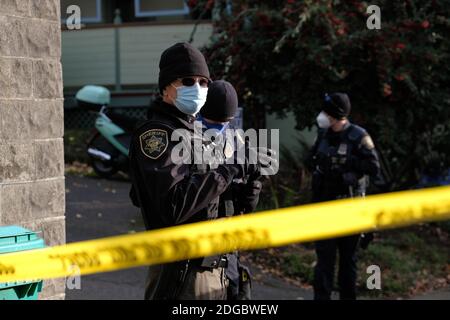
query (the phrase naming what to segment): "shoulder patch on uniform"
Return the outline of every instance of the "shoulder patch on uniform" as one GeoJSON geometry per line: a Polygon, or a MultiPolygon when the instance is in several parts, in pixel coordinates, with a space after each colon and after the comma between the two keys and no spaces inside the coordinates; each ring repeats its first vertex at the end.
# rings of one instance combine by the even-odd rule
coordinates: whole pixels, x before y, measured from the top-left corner
{"type": "Polygon", "coordinates": [[[160,129],[151,129],[141,134],[139,138],[141,150],[143,154],[151,159],[155,160],[159,158],[167,149],[168,145],[168,134],[166,130],[160,129]]]}
{"type": "Polygon", "coordinates": [[[351,140],[356,142],[358,140],[365,135],[367,135],[366,130],[354,124],[351,124],[351,126],[348,134],[348,138],[351,140]]]}
{"type": "Polygon", "coordinates": [[[370,136],[369,135],[365,135],[362,139],[360,144],[369,150],[375,149],[374,148],[374,144],[370,136]]]}

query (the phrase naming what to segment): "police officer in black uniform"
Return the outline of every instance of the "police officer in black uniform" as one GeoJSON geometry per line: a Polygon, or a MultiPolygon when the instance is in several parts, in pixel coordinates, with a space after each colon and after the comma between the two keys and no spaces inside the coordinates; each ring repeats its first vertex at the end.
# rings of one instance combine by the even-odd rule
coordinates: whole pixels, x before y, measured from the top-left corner
{"type": "MultiPolygon", "coordinates": [[[[238,104],[238,99],[237,94],[234,88],[229,82],[222,80],[216,80],[210,86],[208,92],[207,100],[200,112],[199,119],[202,123],[205,130],[211,130],[217,137],[222,136],[216,142],[212,141],[205,141],[205,148],[211,147],[211,144],[219,144],[222,151],[223,149],[223,160],[230,156],[229,151],[235,149],[235,142],[225,134],[231,120],[233,120],[237,112],[238,104]]],[[[227,190],[220,195],[219,204],[219,217],[230,217],[249,213],[253,212],[256,208],[262,188],[262,177],[259,172],[255,171],[251,176],[249,175],[243,178],[235,178],[227,190]]],[[[247,300],[251,299],[251,278],[249,268],[241,263],[239,258],[239,254],[237,251],[227,255],[228,264],[226,269],[226,273],[229,283],[227,297],[228,300],[247,300]]],[[[240,139],[240,136],[233,135],[233,138],[240,139]]]]}
{"type": "MultiPolygon", "coordinates": [[[[140,207],[146,227],[149,230],[218,218],[218,198],[229,186],[235,178],[244,177],[254,170],[255,166],[234,164],[220,165],[214,170],[200,172],[193,164],[175,161],[171,152],[178,143],[171,140],[172,133],[178,129],[185,129],[189,136],[188,141],[193,135],[195,116],[205,102],[210,81],[210,74],[204,57],[199,50],[187,43],[178,43],[163,52],[160,60],[159,87],[161,95],[152,106],[148,115],[148,120],[137,128],[133,135],[130,148],[130,173],[132,181],[131,198],[134,204],[140,207]]],[[[227,286],[225,272],[227,262],[225,254],[150,267],[145,299],[226,299],[227,286]]]]}
{"type": "MultiPolygon", "coordinates": [[[[309,165],[313,172],[312,188],[313,192],[313,202],[328,201],[338,199],[364,196],[366,191],[369,177],[376,177],[379,172],[379,160],[372,140],[366,131],[362,128],[349,122],[348,118],[351,108],[349,97],[344,93],[326,95],[322,110],[317,118],[318,128],[318,137],[311,151],[309,165]]],[[[356,256],[360,235],[354,235],[333,239],[329,239],[316,242],[317,263],[314,276],[314,299],[319,300],[330,300],[333,287],[335,265],[337,250],[339,254],[339,263],[338,280],[340,299],[356,300],[356,279],[357,275],[356,256]]],[[[339,219],[338,212],[335,219],[339,219]]]]}

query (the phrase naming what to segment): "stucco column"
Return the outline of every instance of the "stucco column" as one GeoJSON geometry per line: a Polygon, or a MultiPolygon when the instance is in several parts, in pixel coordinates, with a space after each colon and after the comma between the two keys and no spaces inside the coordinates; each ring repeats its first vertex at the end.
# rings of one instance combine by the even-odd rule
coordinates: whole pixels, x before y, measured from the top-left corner
{"type": "MultiPolygon", "coordinates": [[[[19,225],[34,231],[41,231],[47,245],[65,244],[65,199],[63,137],[63,90],[61,64],[60,4],[58,0],[0,0],[0,225],[19,225]]],[[[45,281],[41,299],[64,299],[64,280],[45,281]]]]}

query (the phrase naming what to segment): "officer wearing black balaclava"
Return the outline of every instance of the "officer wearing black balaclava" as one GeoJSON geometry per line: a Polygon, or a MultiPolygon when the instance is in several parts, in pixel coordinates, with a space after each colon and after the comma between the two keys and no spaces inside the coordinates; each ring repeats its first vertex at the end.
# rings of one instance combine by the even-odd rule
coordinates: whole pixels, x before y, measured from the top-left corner
{"type": "MultiPolygon", "coordinates": [[[[335,93],[325,96],[323,107],[317,118],[317,123],[319,128],[317,139],[311,151],[308,164],[313,173],[312,187],[313,191],[313,202],[328,201],[338,199],[365,196],[366,190],[370,177],[376,177],[379,172],[379,162],[373,141],[365,129],[351,123],[348,119],[351,109],[351,105],[348,95],[344,93],[335,93]]],[[[339,251],[339,261],[338,282],[340,299],[356,299],[356,279],[357,275],[356,258],[356,252],[361,235],[354,235],[333,239],[329,239],[316,242],[317,263],[315,268],[314,281],[314,299],[319,300],[326,300],[330,299],[333,287],[336,255],[339,251]]],[[[335,219],[339,219],[338,212],[335,219]]]]}
{"type": "MultiPolygon", "coordinates": [[[[206,139],[204,147],[211,148],[213,144],[220,144],[221,155],[225,158],[230,157],[232,152],[235,148],[235,141],[228,136],[225,131],[229,126],[230,121],[233,120],[237,112],[238,104],[238,99],[237,94],[234,88],[229,82],[222,80],[217,80],[210,85],[206,102],[200,112],[198,119],[202,122],[204,130],[209,130],[215,137],[216,141],[209,141],[206,139]]],[[[225,217],[236,216],[253,212],[256,208],[262,188],[262,177],[259,171],[255,171],[243,178],[234,179],[233,182],[227,190],[220,195],[219,199],[219,217],[225,217]]],[[[234,252],[227,255],[227,262],[226,274],[229,281],[227,299],[230,300],[246,300],[251,299],[251,284],[249,268],[242,264],[240,261],[238,252],[234,252]]],[[[231,138],[242,139],[237,133],[231,138]]]]}

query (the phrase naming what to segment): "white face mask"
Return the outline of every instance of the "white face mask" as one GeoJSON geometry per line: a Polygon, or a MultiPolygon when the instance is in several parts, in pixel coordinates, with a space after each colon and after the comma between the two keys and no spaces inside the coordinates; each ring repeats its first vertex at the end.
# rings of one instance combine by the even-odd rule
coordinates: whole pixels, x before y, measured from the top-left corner
{"type": "Polygon", "coordinates": [[[320,128],[324,129],[328,129],[331,125],[329,118],[326,113],[322,111],[323,112],[320,112],[316,119],[317,123],[319,127],[320,128]]]}

